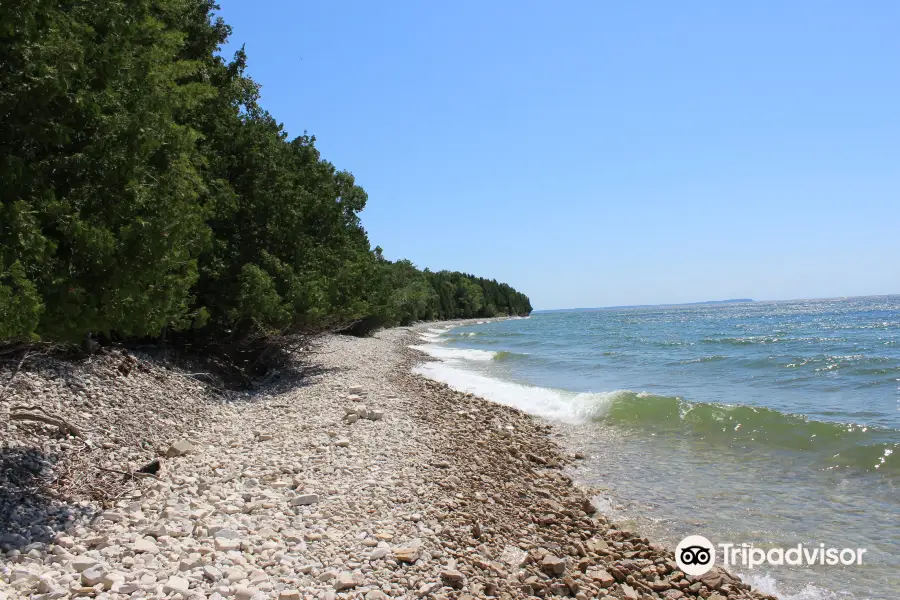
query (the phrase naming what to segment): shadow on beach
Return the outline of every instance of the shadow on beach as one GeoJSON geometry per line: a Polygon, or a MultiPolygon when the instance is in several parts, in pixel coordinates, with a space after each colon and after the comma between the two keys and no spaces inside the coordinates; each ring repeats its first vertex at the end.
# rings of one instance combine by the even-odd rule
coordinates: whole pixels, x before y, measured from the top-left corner
{"type": "Polygon", "coordinates": [[[95,508],[89,505],[62,502],[54,492],[56,457],[49,456],[35,448],[1,448],[0,453],[0,547],[5,553],[15,549],[24,552],[33,543],[51,543],[56,535],[83,518],[91,516],[95,508]]]}

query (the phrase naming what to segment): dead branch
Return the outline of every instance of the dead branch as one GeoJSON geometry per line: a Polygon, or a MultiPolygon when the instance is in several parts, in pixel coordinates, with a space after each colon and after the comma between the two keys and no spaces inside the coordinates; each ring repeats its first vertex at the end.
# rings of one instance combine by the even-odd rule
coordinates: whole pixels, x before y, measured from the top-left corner
{"type": "Polygon", "coordinates": [[[55,415],[38,406],[17,406],[11,408],[9,418],[12,421],[31,421],[40,422],[54,426],[63,434],[71,434],[75,436],[85,438],[84,433],[80,427],[76,426],[57,415],[55,415]]]}

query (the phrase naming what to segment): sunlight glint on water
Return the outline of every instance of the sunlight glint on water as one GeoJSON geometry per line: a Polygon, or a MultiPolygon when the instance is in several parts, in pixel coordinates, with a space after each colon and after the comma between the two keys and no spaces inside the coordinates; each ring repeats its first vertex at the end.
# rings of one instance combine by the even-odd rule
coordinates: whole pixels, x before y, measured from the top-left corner
{"type": "Polygon", "coordinates": [[[623,309],[535,314],[530,318],[426,331],[418,347],[441,360],[418,366],[420,374],[559,422],[572,444],[588,450],[589,458],[576,468],[579,478],[607,490],[598,500],[601,507],[660,540],[674,544],[687,534],[700,533],[715,541],[750,542],[765,546],[827,543],[831,546],[868,548],[862,567],[779,567],[741,574],[763,589],[793,600],[889,598],[900,588],[900,393],[900,296],[833,300],[623,309]]]}

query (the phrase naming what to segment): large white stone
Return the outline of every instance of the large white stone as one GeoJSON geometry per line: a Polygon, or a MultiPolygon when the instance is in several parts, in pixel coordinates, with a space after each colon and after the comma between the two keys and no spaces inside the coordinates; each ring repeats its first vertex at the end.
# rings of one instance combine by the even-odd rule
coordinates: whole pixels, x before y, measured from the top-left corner
{"type": "Polygon", "coordinates": [[[72,563],[72,567],[76,572],[80,573],[91,567],[92,567],[98,563],[98,561],[91,557],[82,555],[75,558],[72,563]]]}
{"type": "Polygon", "coordinates": [[[166,595],[173,593],[186,593],[189,589],[189,582],[184,578],[176,576],[173,576],[168,578],[168,579],[163,586],[163,591],[166,595]]]}
{"type": "Polygon", "coordinates": [[[341,591],[357,587],[359,583],[351,573],[347,572],[342,572],[337,578],[334,583],[334,590],[341,591]]]}
{"type": "Polygon", "coordinates": [[[215,545],[216,549],[222,551],[226,551],[239,550],[241,546],[241,540],[238,540],[226,538],[215,538],[215,545]]]}
{"type": "Polygon", "coordinates": [[[169,458],[178,457],[188,454],[194,450],[194,445],[190,442],[186,440],[179,440],[171,445],[166,452],[166,456],[169,458]]]}
{"type": "Polygon", "coordinates": [[[107,573],[103,566],[99,565],[96,565],[84,570],[81,574],[81,581],[84,586],[91,587],[102,582],[107,573]]]}
{"type": "Polygon", "coordinates": [[[118,572],[112,571],[105,574],[102,579],[102,582],[106,590],[111,590],[115,584],[119,583],[123,583],[125,580],[125,575],[118,572]]]}
{"type": "Polygon", "coordinates": [[[148,538],[138,538],[134,543],[133,549],[137,553],[159,554],[159,549],[155,542],[148,538]]]}
{"type": "Polygon", "coordinates": [[[319,494],[305,494],[296,496],[290,503],[295,506],[307,505],[311,505],[320,502],[319,494]]]}
{"type": "Polygon", "coordinates": [[[369,560],[376,560],[381,559],[387,556],[390,552],[389,548],[377,548],[369,554],[369,560]]]}

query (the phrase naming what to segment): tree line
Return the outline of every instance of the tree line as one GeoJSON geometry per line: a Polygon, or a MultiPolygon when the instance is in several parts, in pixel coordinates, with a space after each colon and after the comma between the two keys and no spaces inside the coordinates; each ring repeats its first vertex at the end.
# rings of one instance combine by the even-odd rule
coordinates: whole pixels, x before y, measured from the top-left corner
{"type": "MultiPolygon", "coordinates": [[[[459,272],[419,270],[407,259],[391,263],[383,260],[390,297],[380,304],[389,308],[389,315],[384,316],[391,322],[404,325],[417,321],[482,317],[528,315],[532,309],[528,297],[506,284],[459,272]]],[[[381,249],[376,247],[376,256],[380,257],[381,249]]]]}
{"type": "Polygon", "coordinates": [[[532,310],[527,297],[505,284],[456,272],[419,270],[409,261],[386,261],[379,246],[373,249],[359,218],[368,197],[349,171],[340,170],[319,155],[314,137],[306,134],[290,139],[280,123],[259,105],[259,86],[246,74],[247,56],[242,48],[228,61],[217,53],[231,33],[211,0],[4,0],[0,10],[0,168],[0,339],[75,341],[92,334],[130,338],[158,338],[168,331],[228,330],[238,333],[252,329],[327,328],[366,318],[385,325],[429,319],[528,314],[532,310]]]}

